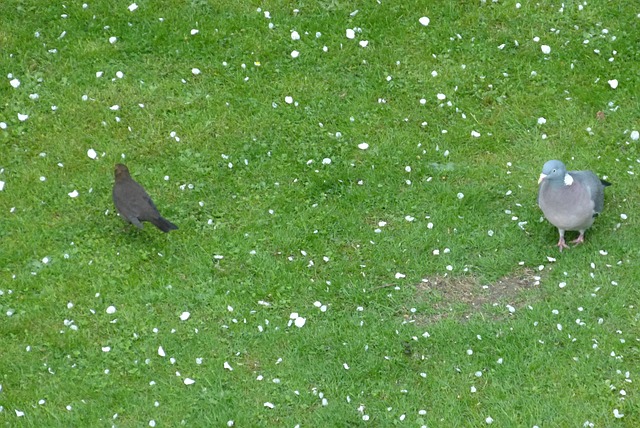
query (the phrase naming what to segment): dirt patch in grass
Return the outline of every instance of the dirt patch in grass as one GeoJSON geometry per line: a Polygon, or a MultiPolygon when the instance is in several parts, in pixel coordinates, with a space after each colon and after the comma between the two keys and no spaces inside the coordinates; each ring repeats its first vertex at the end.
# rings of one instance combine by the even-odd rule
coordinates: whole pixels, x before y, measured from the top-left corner
{"type": "Polygon", "coordinates": [[[422,317],[416,322],[432,323],[448,317],[457,317],[466,321],[474,315],[478,315],[494,319],[500,318],[496,313],[508,314],[507,304],[517,309],[538,300],[540,288],[539,284],[540,278],[532,269],[526,269],[507,275],[492,283],[481,282],[474,276],[453,277],[440,275],[427,277],[416,286],[419,300],[433,302],[431,314],[422,317]],[[499,306],[501,310],[491,309],[499,306]]]}

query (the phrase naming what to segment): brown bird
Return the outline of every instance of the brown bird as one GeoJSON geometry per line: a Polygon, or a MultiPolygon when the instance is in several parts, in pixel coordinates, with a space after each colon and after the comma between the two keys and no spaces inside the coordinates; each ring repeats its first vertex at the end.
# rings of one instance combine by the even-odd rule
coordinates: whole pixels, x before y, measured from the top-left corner
{"type": "Polygon", "coordinates": [[[147,221],[150,222],[165,233],[179,228],[177,226],[161,216],[152,200],[141,185],[131,178],[128,168],[122,164],[115,164],[115,181],[113,189],[113,199],[115,207],[122,217],[140,229],[144,228],[141,222],[147,221]]]}

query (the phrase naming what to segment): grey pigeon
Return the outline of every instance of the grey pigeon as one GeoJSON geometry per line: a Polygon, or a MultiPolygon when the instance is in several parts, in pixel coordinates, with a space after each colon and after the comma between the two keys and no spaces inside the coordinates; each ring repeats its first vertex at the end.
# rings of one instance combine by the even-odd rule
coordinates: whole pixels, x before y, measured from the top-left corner
{"type": "Polygon", "coordinates": [[[584,233],[593,223],[596,216],[602,212],[604,203],[604,188],[612,184],[598,178],[592,171],[567,171],[565,166],[560,160],[550,160],[544,164],[539,180],[538,204],[547,220],[558,228],[560,238],[557,245],[561,251],[565,248],[569,248],[564,239],[565,230],[579,231],[579,237],[570,243],[580,244],[584,242],[584,233]]]}
{"type": "Polygon", "coordinates": [[[117,210],[124,219],[141,229],[143,228],[142,222],[146,221],[150,222],[165,233],[179,228],[177,226],[161,216],[153,202],[142,186],[131,178],[128,168],[122,164],[115,164],[115,181],[113,189],[113,200],[117,210]]]}

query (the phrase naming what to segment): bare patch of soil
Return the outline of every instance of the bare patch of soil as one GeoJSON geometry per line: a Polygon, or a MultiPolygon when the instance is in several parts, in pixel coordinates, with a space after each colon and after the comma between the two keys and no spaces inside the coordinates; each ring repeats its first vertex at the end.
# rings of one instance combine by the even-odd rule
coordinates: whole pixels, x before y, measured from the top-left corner
{"type": "Polygon", "coordinates": [[[504,308],[507,305],[517,308],[524,306],[526,297],[538,300],[539,278],[532,269],[524,269],[524,270],[508,275],[493,283],[481,283],[476,277],[470,276],[455,277],[447,276],[433,276],[427,277],[416,286],[419,299],[433,301],[433,314],[427,316],[421,321],[427,323],[433,323],[450,316],[458,316],[465,321],[475,314],[496,318],[488,314],[495,311],[488,310],[488,306],[500,306],[504,308]]]}

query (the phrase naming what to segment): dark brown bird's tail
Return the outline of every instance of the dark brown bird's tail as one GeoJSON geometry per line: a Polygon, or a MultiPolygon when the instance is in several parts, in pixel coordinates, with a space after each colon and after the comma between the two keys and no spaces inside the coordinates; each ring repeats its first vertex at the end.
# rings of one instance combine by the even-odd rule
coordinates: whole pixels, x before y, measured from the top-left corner
{"type": "Polygon", "coordinates": [[[166,233],[172,230],[176,230],[179,228],[174,224],[172,223],[168,220],[162,217],[160,217],[155,219],[151,220],[152,225],[153,224],[162,231],[166,233]]]}

